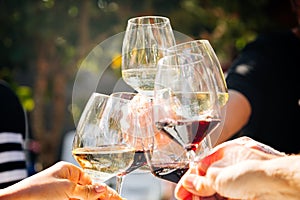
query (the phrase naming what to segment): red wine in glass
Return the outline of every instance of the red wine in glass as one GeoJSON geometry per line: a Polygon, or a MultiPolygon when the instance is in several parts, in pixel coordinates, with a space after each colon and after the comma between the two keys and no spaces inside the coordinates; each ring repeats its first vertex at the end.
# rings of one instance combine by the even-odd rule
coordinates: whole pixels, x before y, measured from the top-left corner
{"type": "Polygon", "coordinates": [[[221,120],[220,119],[216,119],[206,118],[208,119],[194,120],[176,120],[178,121],[168,119],[164,120],[162,120],[156,123],[157,128],[167,135],[173,140],[180,144],[185,146],[185,147],[188,151],[192,150],[195,151],[204,138],[220,124],[221,120]]]}
{"type": "Polygon", "coordinates": [[[134,156],[134,160],[130,167],[128,168],[123,172],[118,175],[125,175],[143,166],[147,165],[146,155],[144,154],[147,154],[147,156],[151,156],[151,151],[149,150],[143,151],[145,150],[136,150],[134,156]]]}
{"type": "MultiPolygon", "coordinates": [[[[156,127],[164,134],[168,136],[172,141],[174,141],[182,146],[184,146],[188,153],[190,151],[195,151],[201,142],[205,137],[209,133],[219,125],[220,121],[219,119],[212,119],[208,118],[203,120],[177,120],[177,121],[169,119],[162,120],[156,123],[156,127]]],[[[189,168],[189,162],[177,162],[158,164],[160,163],[151,162],[151,171],[153,175],[159,178],[173,182],[177,183],[186,172],[189,168]]]]}
{"type": "Polygon", "coordinates": [[[176,183],[178,183],[181,178],[186,172],[189,168],[189,164],[187,163],[172,163],[168,164],[168,163],[158,165],[152,164],[151,171],[153,175],[159,178],[176,183]]]}

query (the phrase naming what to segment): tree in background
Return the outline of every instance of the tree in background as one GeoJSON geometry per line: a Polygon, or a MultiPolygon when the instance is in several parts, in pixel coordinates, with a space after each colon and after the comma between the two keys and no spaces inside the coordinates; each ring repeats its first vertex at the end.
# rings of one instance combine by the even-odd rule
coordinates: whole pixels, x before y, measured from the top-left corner
{"type": "MultiPolygon", "coordinates": [[[[243,1],[235,0],[228,1],[220,0],[98,0],[68,0],[64,1],[52,0],[30,0],[26,1],[10,0],[0,0],[0,78],[8,80],[14,86],[29,114],[32,136],[41,145],[37,160],[43,168],[53,164],[58,158],[62,135],[67,131],[74,128],[72,114],[69,109],[71,92],[70,86],[73,82],[79,65],[82,60],[94,46],[113,35],[124,31],[127,21],[130,17],[142,15],[161,15],[169,17],[173,28],[196,39],[204,38],[209,40],[216,51],[224,69],[226,69],[235,55],[246,43],[255,38],[258,32],[275,28],[271,18],[266,15],[271,13],[275,16],[281,16],[273,9],[266,10],[266,5],[284,1],[276,0],[260,0],[256,1],[248,0],[243,1]]],[[[114,70],[120,70],[120,66],[114,66],[114,70]]],[[[285,27],[290,24],[282,23],[285,27]]],[[[282,16],[288,18],[288,15],[282,16]]]]}

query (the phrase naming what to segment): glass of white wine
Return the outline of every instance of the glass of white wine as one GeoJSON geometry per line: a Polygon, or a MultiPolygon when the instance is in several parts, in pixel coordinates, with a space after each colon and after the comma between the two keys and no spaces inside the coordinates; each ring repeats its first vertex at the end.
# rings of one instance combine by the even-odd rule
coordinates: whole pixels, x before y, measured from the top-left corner
{"type": "Polygon", "coordinates": [[[122,76],[125,82],[138,92],[148,96],[153,96],[153,90],[158,60],[164,56],[167,48],[175,45],[175,39],[173,31],[171,27],[170,21],[167,17],[159,16],[143,16],[139,17],[136,17],[129,19],[127,25],[123,41],[122,50],[122,76]]]}
{"type": "Polygon", "coordinates": [[[119,98],[97,93],[93,93],[87,103],[80,118],[73,141],[73,145],[72,154],[75,159],[84,170],[92,178],[93,182],[104,182],[129,168],[132,164],[134,160],[135,150],[135,138],[131,137],[129,138],[127,133],[124,133],[124,127],[129,127],[129,122],[122,117],[128,115],[128,104],[130,100],[119,98]]]}

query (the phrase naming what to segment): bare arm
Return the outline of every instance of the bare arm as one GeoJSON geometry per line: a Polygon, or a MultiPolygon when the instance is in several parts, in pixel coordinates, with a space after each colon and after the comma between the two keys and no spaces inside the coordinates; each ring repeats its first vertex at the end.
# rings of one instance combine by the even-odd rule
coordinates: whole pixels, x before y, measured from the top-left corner
{"type": "Polygon", "coordinates": [[[218,140],[217,144],[219,144],[227,140],[231,137],[238,131],[248,122],[251,112],[251,106],[249,102],[245,96],[239,92],[234,90],[229,90],[229,99],[226,105],[226,116],[224,120],[224,125],[220,136],[218,140]]]}

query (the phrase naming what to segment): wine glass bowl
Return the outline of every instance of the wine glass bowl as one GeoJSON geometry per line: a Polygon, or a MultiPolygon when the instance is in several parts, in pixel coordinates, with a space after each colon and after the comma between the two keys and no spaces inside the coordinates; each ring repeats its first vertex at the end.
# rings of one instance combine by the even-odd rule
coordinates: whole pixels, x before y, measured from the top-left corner
{"type": "MultiPolygon", "coordinates": [[[[218,58],[216,54],[209,41],[204,39],[198,40],[193,40],[177,44],[167,49],[167,55],[178,54],[193,54],[202,56],[204,65],[209,72],[211,76],[212,81],[215,86],[218,97],[218,102],[220,106],[220,112],[223,119],[225,118],[226,114],[226,110],[225,106],[229,98],[227,86],[224,75],[223,71],[218,58]]],[[[220,135],[221,131],[220,129],[223,127],[224,120],[222,121],[218,128],[213,133],[206,137],[204,142],[202,142],[203,147],[200,152],[202,154],[212,148],[212,147],[217,141],[220,135]]]]}
{"type": "Polygon", "coordinates": [[[220,123],[220,116],[216,90],[215,86],[212,81],[210,71],[204,66],[203,57],[198,54],[174,54],[162,57],[159,61],[157,68],[157,73],[154,86],[153,107],[153,116],[156,127],[156,133],[152,157],[147,160],[153,174],[157,177],[165,179],[176,183],[187,170],[194,161],[195,157],[195,152],[199,147],[206,136],[212,132],[220,123]]]}
{"type": "Polygon", "coordinates": [[[128,104],[128,114],[122,117],[121,120],[124,121],[129,122],[128,125],[123,127],[123,132],[127,135],[128,139],[134,141],[135,152],[134,161],[131,166],[124,171],[120,175],[125,175],[143,166],[147,165],[147,162],[144,153],[152,148],[153,142],[153,134],[154,136],[153,130],[154,126],[152,120],[151,100],[148,97],[141,94],[136,93],[120,92],[111,94],[111,96],[120,98],[124,98],[130,100],[128,104]]]}
{"type": "Polygon", "coordinates": [[[103,182],[115,176],[121,172],[126,170],[133,163],[135,150],[134,144],[134,140],[128,140],[127,135],[123,133],[124,126],[128,125],[121,120],[121,116],[126,115],[128,111],[126,107],[129,101],[125,101],[124,99],[114,98],[103,94],[93,93],[88,101],[80,118],[73,141],[73,146],[72,153],[75,159],[88,175],[89,174],[94,182],[103,182]]]}
{"type": "Polygon", "coordinates": [[[121,172],[117,174],[116,178],[116,191],[121,194],[122,185],[124,177],[128,174],[135,170],[143,168],[144,170],[147,163],[146,156],[150,156],[150,152],[153,145],[153,133],[152,110],[150,105],[151,103],[150,99],[146,96],[140,94],[125,92],[118,92],[110,95],[113,97],[122,99],[129,100],[129,102],[126,107],[128,111],[127,114],[122,116],[120,120],[123,121],[126,126],[122,126],[122,131],[130,141],[134,141],[132,143],[134,147],[134,159],[130,166],[121,172]]]}
{"type": "Polygon", "coordinates": [[[142,16],[140,17],[136,17],[129,19],[127,25],[123,41],[122,50],[122,76],[125,82],[139,92],[151,96],[153,93],[153,88],[156,72],[156,66],[159,59],[165,55],[166,49],[176,44],[174,36],[169,19],[165,17],[161,16],[142,16]]]}
{"type": "Polygon", "coordinates": [[[189,169],[189,159],[187,156],[187,151],[179,141],[181,140],[176,140],[157,129],[156,128],[154,140],[154,146],[151,154],[147,154],[147,161],[150,168],[152,174],[157,177],[166,180],[177,183],[185,172],[189,169]]]}
{"type": "Polygon", "coordinates": [[[200,40],[194,40],[177,44],[167,49],[167,55],[178,54],[199,54],[203,59],[203,63],[204,65],[210,72],[213,83],[216,87],[217,92],[218,96],[218,100],[221,107],[223,107],[227,102],[229,97],[228,94],[227,84],[226,83],[223,71],[218,58],[216,54],[209,41],[207,40],[202,39],[200,40]]]}
{"type": "Polygon", "coordinates": [[[157,128],[166,131],[183,144],[185,144],[186,149],[191,150],[197,149],[198,145],[206,135],[218,125],[220,121],[220,115],[216,101],[217,101],[216,92],[209,73],[204,65],[202,56],[194,54],[173,54],[175,55],[166,56],[161,59],[158,64],[158,68],[155,85],[154,104],[154,117],[157,128]]]}

